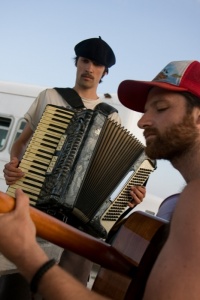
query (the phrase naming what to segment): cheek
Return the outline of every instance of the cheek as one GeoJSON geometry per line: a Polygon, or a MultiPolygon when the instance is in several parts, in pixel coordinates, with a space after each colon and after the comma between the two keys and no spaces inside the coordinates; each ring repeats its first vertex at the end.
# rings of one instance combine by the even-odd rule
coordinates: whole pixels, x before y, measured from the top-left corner
{"type": "Polygon", "coordinates": [[[101,68],[97,68],[95,74],[96,72],[96,76],[100,78],[103,76],[104,70],[101,68]]]}
{"type": "Polygon", "coordinates": [[[180,118],[178,113],[173,113],[167,112],[169,113],[161,113],[156,115],[155,118],[155,122],[157,125],[158,126],[162,126],[162,128],[170,126],[170,124],[180,123],[182,119],[182,117],[180,118]]]}
{"type": "Polygon", "coordinates": [[[77,70],[76,75],[78,78],[81,77],[82,73],[83,75],[83,70],[84,69],[80,68],[78,69],[77,70]]]}
{"type": "Polygon", "coordinates": [[[101,72],[100,70],[97,74],[97,76],[100,80],[102,78],[103,74],[102,70],[101,72]]]}

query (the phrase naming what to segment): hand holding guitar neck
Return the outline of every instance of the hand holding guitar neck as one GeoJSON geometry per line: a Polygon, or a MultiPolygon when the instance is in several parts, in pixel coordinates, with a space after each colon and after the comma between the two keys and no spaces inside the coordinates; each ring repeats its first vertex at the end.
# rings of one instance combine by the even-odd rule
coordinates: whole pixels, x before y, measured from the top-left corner
{"type": "MultiPolygon", "coordinates": [[[[36,234],[40,237],[53,243],[63,248],[66,248],[89,259],[98,264],[102,265],[107,268],[124,273],[129,273],[131,269],[131,265],[129,260],[127,259],[114,248],[110,245],[66,224],[38,210],[34,208],[29,206],[30,215],[36,227],[36,234]]],[[[7,213],[15,209],[15,199],[6,194],[0,191],[0,213],[7,213]]],[[[18,195],[16,199],[17,203],[25,199],[20,199],[20,196],[24,195],[21,190],[17,190],[18,195]]],[[[16,228],[16,231],[19,231],[19,228],[16,228]]],[[[15,222],[15,219],[12,221],[15,222]]]]}

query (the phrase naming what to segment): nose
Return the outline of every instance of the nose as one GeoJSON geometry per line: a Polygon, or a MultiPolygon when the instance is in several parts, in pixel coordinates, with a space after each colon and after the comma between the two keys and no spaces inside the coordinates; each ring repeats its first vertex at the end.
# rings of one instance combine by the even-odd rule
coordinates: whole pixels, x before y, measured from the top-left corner
{"type": "Polygon", "coordinates": [[[148,113],[147,112],[143,114],[143,115],[139,120],[137,124],[140,129],[143,129],[152,125],[152,119],[148,113]]]}
{"type": "Polygon", "coordinates": [[[91,73],[93,72],[93,66],[94,66],[92,61],[88,61],[87,65],[86,66],[86,72],[87,70],[90,74],[91,73]]]}

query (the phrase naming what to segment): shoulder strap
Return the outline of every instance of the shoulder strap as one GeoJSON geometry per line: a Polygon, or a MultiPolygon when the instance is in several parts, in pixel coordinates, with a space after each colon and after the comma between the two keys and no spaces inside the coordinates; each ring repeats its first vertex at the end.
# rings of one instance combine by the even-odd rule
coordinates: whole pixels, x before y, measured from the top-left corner
{"type": "MultiPolygon", "coordinates": [[[[55,87],[54,89],[63,97],[72,108],[80,109],[85,107],[81,98],[75,90],[71,88],[61,88],[55,87]]],[[[106,103],[102,102],[95,107],[96,110],[100,110],[103,113],[107,115],[109,115],[115,112],[118,113],[118,110],[112,106],[106,103]]]]}
{"type": "Polygon", "coordinates": [[[72,108],[81,109],[79,108],[84,108],[84,106],[83,102],[81,98],[75,90],[71,88],[61,88],[55,87],[54,89],[63,97],[72,108]]]}
{"type": "Polygon", "coordinates": [[[118,110],[112,106],[106,103],[102,102],[100,103],[97,105],[96,104],[95,110],[99,110],[103,113],[107,115],[109,115],[115,112],[118,113],[118,110]]]}

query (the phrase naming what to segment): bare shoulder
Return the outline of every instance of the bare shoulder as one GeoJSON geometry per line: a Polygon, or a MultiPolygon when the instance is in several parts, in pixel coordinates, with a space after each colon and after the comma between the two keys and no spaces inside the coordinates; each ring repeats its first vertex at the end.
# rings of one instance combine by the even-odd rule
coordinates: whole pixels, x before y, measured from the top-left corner
{"type": "MultiPolygon", "coordinates": [[[[199,215],[200,207],[200,179],[196,179],[187,184],[187,185],[184,189],[180,195],[174,213],[171,224],[171,228],[172,228],[171,234],[178,235],[180,239],[179,242],[183,240],[184,243],[185,236],[187,233],[188,239],[190,239],[197,233],[195,229],[196,228],[200,228],[200,219],[199,215]],[[193,232],[192,236],[191,232],[193,232]]],[[[200,244],[200,240],[199,238],[199,242],[200,244]]],[[[196,242],[198,242],[197,239],[196,242]]]]}
{"type": "Polygon", "coordinates": [[[192,181],[185,187],[178,200],[172,219],[170,226],[170,230],[168,238],[163,248],[158,257],[148,280],[144,300],[155,299],[153,300],[182,299],[198,299],[200,292],[199,278],[200,270],[200,219],[199,215],[200,209],[200,179],[192,181]]]}
{"type": "Polygon", "coordinates": [[[198,193],[200,194],[200,178],[196,178],[198,179],[193,180],[187,184],[182,193],[184,195],[188,193],[188,192],[191,193],[191,191],[194,195],[198,193]]]}
{"type": "MultiPolygon", "coordinates": [[[[184,189],[180,195],[175,212],[175,216],[179,216],[184,219],[187,218],[195,217],[197,215],[200,208],[200,179],[196,179],[187,184],[187,185],[184,189]]],[[[200,218],[198,217],[199,222],[200,222],[200,218]]]]}

